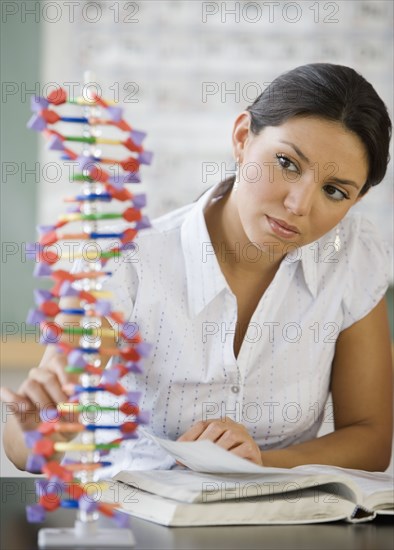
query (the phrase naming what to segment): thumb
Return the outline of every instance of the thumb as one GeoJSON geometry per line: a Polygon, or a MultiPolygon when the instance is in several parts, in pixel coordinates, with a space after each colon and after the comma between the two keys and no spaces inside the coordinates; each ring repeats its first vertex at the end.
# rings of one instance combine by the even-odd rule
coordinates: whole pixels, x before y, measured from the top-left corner
{"type": "Polygon", "coordinates": [[[5,387],[0,387],[0,400],[7,405],[8,412],[11,412],[15,414],[19,412],[22,404],[26,405],[29,401],[25,398],[9,389],[5,387]]]}

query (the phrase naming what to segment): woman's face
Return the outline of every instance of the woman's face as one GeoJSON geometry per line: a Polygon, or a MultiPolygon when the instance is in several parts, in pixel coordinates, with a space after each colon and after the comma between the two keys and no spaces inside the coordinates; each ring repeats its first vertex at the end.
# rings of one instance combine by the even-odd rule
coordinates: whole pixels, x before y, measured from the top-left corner
{"type": "Polygon", "coordinates": [[[242,227],[247,239],[263,249],[270,245],[275,255],[289,249],[289,244],[300,246],[313,242],[335,227],[359,198],[359,193],[365,182],[368,174],[367,153],[360,139],[340,124],[315,117],[295,117],[276,127],[265,127],[257,137],[249,131],[250,115],[244,112],[237,118],[233,136],[234,152],[240,163],[240,175],[238,188],[233,197],[242,227]]]}

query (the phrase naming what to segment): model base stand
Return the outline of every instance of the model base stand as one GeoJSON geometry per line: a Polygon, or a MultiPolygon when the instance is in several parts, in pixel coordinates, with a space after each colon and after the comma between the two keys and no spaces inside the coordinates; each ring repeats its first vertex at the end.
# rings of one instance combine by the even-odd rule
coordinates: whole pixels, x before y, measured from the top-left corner
{"type": "Polygon", "coordinates": [[[38,544],[40,548],[77,548],[81,546],[88,548],[129,548],[135,545],[135,539],[130,529],[117,528],[98,529],[97,526],[89,531],[84,524],[82,530],[79,521],[76,521],[75,528],[48,528],[40,529],[38,536],[38,544]]]}

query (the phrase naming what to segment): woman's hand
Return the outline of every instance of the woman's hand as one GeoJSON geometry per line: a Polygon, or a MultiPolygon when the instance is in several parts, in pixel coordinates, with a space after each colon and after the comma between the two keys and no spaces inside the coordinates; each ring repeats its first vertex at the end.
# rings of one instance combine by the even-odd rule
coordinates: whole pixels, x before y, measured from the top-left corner
{"type": "MultiPolygon", "coordinates": [[[[55,346],[48,346],[39,367],[31,369],[27,377],[16,392],[6,387],[0,388],[0,397],[5,410],[5,420],[6,424],[4,428],[3,443],[6,454],[19,470],[25,470],[29,452],[25,443],[24,432],[32,430],[36,430],[41,422],[40,413],[44,411],[44,419],[46,410],[55,408],[58,402],[69,401],[63,385],[75,381],[77,375],[67,375],[64,370],[66,359],[63,355],[58,353],[55,346]]],[[[67,441],[74,437],[72,433],[58,432],[51,437],[55,441],[67,441]]],[[[77,420],[72,412],[68,415],[62,416],[60,423],[64,421],[72,422],[77,420]]],[[[56,459],[61,459],[60,455],[55,455],[56,459]]]]}
{"type": "MultiPolygon", "coordinates": [[[[66,372],[67,359],[65,355],[59,352],[56,345],[48,345],[39,366],[30,370],[28,375],[17,391],[4,387],[0,387],[0,398],[6,411],[4,415],[6,424],[4,430],[3,442],[5,451],[8,457],[19,469],[24,470],[28,455],[28,451],[25,444],[24,432],[37,429],[41,421],[39,413],[43,413],[44,420],[49,420],[44,413],[49,409],[54,409],[59,402],[69,402],[69,396],[74,393],[74,385],[78,383],[79,375],[66,372]]],[[[77,422],[79,415],[71,410],[66,414],[62,414],[58,425],[59,431],[52,435],[52,439],[56,441],[67,441],[75,437],[74,432],[62,431],[62,424],[77,422]]],[[[60,326],[64,326],[66,322],[75,326],[79,326],[81,317],[62,313],[55,318],[55,322],[60,326]]],[[[80,300],[74,297],[68,297],[61,300],[60,307],[66,309],[80,308],[80,300]]],[[[79,337],[63,334],[60,339],[61,342],[78,345],[79,337]]],[[[110,347],[114,344],[115,335],[102,338],[103,345],[110,347]]],[[[103,328],[110,328],[109,322],[105,319],[101,319],[103,328]]],[[[101,357],[103,364],[107,357],[101,357]]]]}
{"type": "Polygon", "coordinates": [[[235,422],[226,416],[225,418],[212,419],[207,421],[201,421],[193,426],[177,439],[180,441],[186,441],[209,440],[217,444],[224,449],[229,451],[236,455],[249,460],[259,465],[263,465],[261,451],[256,443],[243,425],[235,422]]]}
{"type": "Polygon", "coordinates": [[[70,376],[65,373],[64,368],[67,362],[65,356],[57,352],[55,346],[48,346],[43,358],[39,366],[30,370],[27,377],[16,392],[6,387],[2,387],[0,395],[2,400],[7,406],[7,410],[9,414],[13,414],[22,430],[23,431],[32,430],[36,429],[40,421],[40,412],[52,408],[56,408],[56,403],[68,401],[68,397],[63,388],[65,384],[73,379],[78,380],[75,376],[70,376]]]}
{"type": "MultiPolygon", "coordinates": [[[[36,430],[40,422],[40,412],[45,412],[49,408],[56,408],[56,403],[67,402],[73,392],[72,387],[77,384],[79,379],[78,375],[66,373],[65,368],[67,364],[67,357],[58,351],[56,345],[48,345],[39,366],[30,370],[27,377],[16,392],[6,387],[0,388],[0,400],[5,403],[8,415],[14,417],[22,431],[36,430]]],[[[62,313],[56,316],[55,321],[59,326],[79,326],[81,317],[62,313]]],[[[80,308],[80,299],[75,297],[62,298],[59,304],[61,308],[80,308]]],[[[60,338],[60,342],[78,346],[79,336],[63,334],[60,338]]],[[[71,412],[62,416],[59,422],[76,422],[79,417],[71,412]]],[[[110,347],[114,344],[114,336],[102,338],[103,345],[110,347]]],[[[102,319],[102,328],[111,328],[106,319],[102,319]]],[[[64,434],[65,438],[70,439],[73,434],[64,434]]]]}

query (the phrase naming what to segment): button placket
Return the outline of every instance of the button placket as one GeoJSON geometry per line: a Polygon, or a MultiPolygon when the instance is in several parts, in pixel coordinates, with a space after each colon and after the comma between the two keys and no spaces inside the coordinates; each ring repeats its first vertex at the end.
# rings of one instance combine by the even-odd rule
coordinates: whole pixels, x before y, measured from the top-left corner
{"type": "MultiPolygon", "coordinates": [[[[233,387],[240,385],[240,371],[236,360],[235,360],[233,348],[234,342],[234,338],[229,337],[230,333],[229,327],[225,326],[222,330],[226,330],[224,342],[224,367],[225,375],[227,380],[227,384],[229,384],[233,387]]],[[[236,326],[235,324],[237,320],[237,308],[235,296],[228,290],[225,296],[225,319],[230,319],[232,324],[234,324],[234,332],[236,326]]]]}

